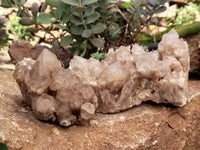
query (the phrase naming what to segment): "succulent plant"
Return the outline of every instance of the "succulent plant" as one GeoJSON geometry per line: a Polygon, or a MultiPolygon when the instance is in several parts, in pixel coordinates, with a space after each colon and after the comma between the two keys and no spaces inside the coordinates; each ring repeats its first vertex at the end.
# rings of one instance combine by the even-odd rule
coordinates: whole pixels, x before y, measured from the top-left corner
{"type": "Polygon", "coordinates": [[[131,39],[137,39],[137,37],[144,25],[147,25],[150,20],[152,20],[152,15],[160,12],[165,10],[165,7],[163,5],[167,0],[162,1],[160,0],[133,0],[129,2],[124,2],[119,9],[119,0],[46,0],[45,4],[39,7],[37,3],[33,3],[30,9],[24,7],[25,0],[2,0],[1,6],[6,7],[18,7],[18,14],[21,18],[19,23],[26,26],[36,25],[27,29],[27,31],[32,32],[36,32],[39,30],[43,30],[48,33],[53,37],[52,44],[52,51],[57,52],[60,48],[64,48],[68,47],[72,51],[74,55],[78,55],[84,57],[89,57],[91,53],[95,53],[98,51],[102,52],[107,50],[111,47],[114,47],[119,39],[119,36],[124,36],[130,35],[131,39]],[[55,37],[51,32],[53,30],[59,30],[62,29],[62,33],[59,38],[55,37]],[[49,13],[45,12],[45,9],[47,5],[54,7],[49,13]]]}

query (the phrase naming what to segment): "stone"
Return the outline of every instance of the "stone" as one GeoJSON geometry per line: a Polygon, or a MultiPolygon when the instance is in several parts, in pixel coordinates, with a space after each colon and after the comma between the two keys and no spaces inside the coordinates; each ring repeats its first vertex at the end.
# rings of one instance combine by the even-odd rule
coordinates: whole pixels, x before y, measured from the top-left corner
{"type": "Polygon", "coordinates": [[[9,54],[13,63],[15,64],[20,61],[21,61],[25,58],[31,58],[35,60],[37,60],[37,59],[41,52],[45,49],[50,49],[46,46],[39,45],[33,46],[28,42],[23,40],[14,40],[11,45],[8,52],[9,52],[9,54]]]}
{"type": "Polygon", "coordinates": [[[18,40],[14,41],[13,41],[9,49],[9,51],[8,51],[11,58],[14,64],[24,59],[24,57],[27,57],[28,58],[30,54],[30,50],[34,47],[31,44],[23,40],[18,41],[18,40]]]}
{"type": "Polygon", "coordinates": [[[80,123],[90,119],[98,104],[97,102],[97,98],[91,86],[85,84],[69,70],[62,68],[60,62],[55,55],[45,48],[36,60],[29,58],[25,58],[21,61],[16,64],[16,70],[14,74],[14,78],[15,78],[27,103],[31,106],[36,117],[41,120],[45,120],[58,121],[61,125],[66,126],[76,123],[80,123]],[[84,112],[85,108],[88,108],[87,103],[91,103],[93,109],[86,113],[84,112]]]}
{"type": "Polygon", "coordinates": [[[200,74],[200,39],[199,41],[200,37],[200,33],[197,33],[199,34],[188,36],[190,37],[186,37],[185,40],[187,41],[190,52],[190,72],[193,73],[200,74]]]}
{"type": "Polygon", "coordinates": [[[13,71],[5,70],[0,70],[0,128],[1,126],[0,135],[0,143],[6,143],[10,150],[18,149],[23,150],[33,150],[31,149],[41,150],[45,149],[52,150],[63,150],[67,149],[82,150],[129,150],[189,150],[198,150],[200,146],[199,140],[200,138],[200,89],[200,80],[196,79],[190,79],[188,83],[188,90],[189,102],[183,107],[175,107],[171,105],[156,104],[151,102],[146,102],[122,112],[113,114],[109,114],[95,113],[93,117],[89,122],[89,125],[79,126],[74,125],[67,128],[64,128],[54,123],[50,123],[46,121],[40,121],[33,116],[33,112],[30,107],[24,104],[22,95],[16,82],[12,77],[13,71]]]}
{"type": "Polygon", "coordinates": [[[85,124],[91,119],[95,112],[108,113],[114,113],[119,112],[140,104],[145,101],[151,100],[157,103],[170,103],[176,106],[183,106],[188,102],[187,91],[188,73],[190,64],[189,57],[189,52],[187,44],[183,39],[179,39],[178,35],[174,29],[164,36],[158,46],[158,50],[149,52],[136,44],[131,47],[120,46],[116,51],[110,49],[105,59],[101,61],[96,60],[92,58],[86,59],[76,56],[71,60],[69,68],[65,69],[61,67],[61,63],[54,54],[47,50],[43,50],[36,61],[29,59],[30,60],[25,59],[17,64],[14,76],[19,86],[26,101],[32,108],[37,118],[44,120],[58,121],[59,125],[68,126],[74,124],[85,124]],[[42,106],[45,102],[49,104],[45,106],[42,106]]]}
{"type": "Polygon", "coordinates": [[[43,2],[44,3],[46,2],[43,0],[36,0],[38,1],[31,0],[27,0],[24,5],[25,7],[30,8],[32,7],[33,3],[35,3],[39,5],[37,6],[41,6],[43,2]]]}

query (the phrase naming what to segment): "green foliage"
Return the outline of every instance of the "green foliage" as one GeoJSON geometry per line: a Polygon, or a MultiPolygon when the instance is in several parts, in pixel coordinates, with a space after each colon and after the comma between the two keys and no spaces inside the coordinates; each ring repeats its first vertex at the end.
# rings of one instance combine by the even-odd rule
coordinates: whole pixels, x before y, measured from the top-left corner
{"type": "Polygon", "coordinates": [[[5,143],[0,143],[0,150],[9,150],[9,149],[5,143]]]}
{"type": "Polygon", "coordinates": [[[106,57],[106,53],[102,53],[96,52],[94,53],[93,54],[92,52],[91,57],[97,59],[98,60],[102,60],[106,57]]]}
{"type": "MultiPolygon", "coordinates": [[[[30,27],[25,31],[34,32],[39,30],[43,30],[53,36],[52,45],[52,51],[57,52],[61,48],[69,47],[70,50],[76,55],[88,57],[91,55],[89,54],[96,52],[101,49],[107,49],[116,45],[119,36],[129,36],[133,39],[136,39],[134,42],[138,39],[137,37],[141,31],[143,27],[151,21],[156,21],[152,18],[153,14],[159,13],[165,10],[164,3],[170,0],[133,0],[130,2],[126,2],[122,4],[122,6],[118,7],[118,0],[46,0],[46,4],[52,7],[56,7],[52,11],[48,13],[44,12],[46,5],[43,5],[40,10],[38,4],[34,2],[30,10],[23,6],[25,0],[2,0],[2,7],[18,7],[18,16],[22,18],[19,21],[19,23],[25,26],[29,26],[35,24],[36,29],[30,27]],[[53,30],[61,30],[63,31],[60,38],[56,38],[51,32],[53,30]]],[[[99,55],[101,54],[97,54],[99,58],[99,55]]]]}
{"type": "MultiPolygon", "coordinates": [[[[22,25],[19,23],[20,17],[14,16],[13,17],[9,22],[8,20],[5,24],[5,27],[2,29],[8,30],[8,33],[9,31],[11,35],[10,39],[14,38],[27,40],[27,41],[31,39],[32,38],[32,34],[31,36],[30,32],[26,32],[26,31],[29,27],[30,26],[26,26],[22,25]]],[[[28,17],[27,19],[29,19],[28,17]]]]}
{"type": "Polygon", "coordinates": [[[25,2],[25,0],[1,0],[1,6],[6,8],[15,7],[15,6],[19,7],[19,8],[23,6],[25,2]]]}
{"type": "Polygon", "coordinates": [[[200,4],[198,4],[198,5],[191,2],[189,3],[183,7],[182,7],[179,9],[177,9],[177,15],[176,20],[174,25],[177,26],[190,24],[194,23],[197,16],[200,16],[200,4]]]}
{"type": "MultiPolygon", "coordinates": [[[[59,22],[56,27],[60,29],[64,30],[63,35],[69,33],[68,38],[62,38],[60,46],[62,47],[66,46],[70,46],[72,51],[76,55],[81,55],[95,51],[98,49],[104,48],[105,44],[113,40],[118,40],[111,37],[116,37],[114,32],[110,32],[110,26],[114,22],[111,17],[118,12],[111,10],[117,6],[112,4],[118,2],[118,0],[114,0],[109,2],[109,0],[61,0],[58,4],[56,11],[52,13],[54,13],[57,22],[59,22]],[[111,38],[108,41],[106,36],[110,36],[111,38]],[[105,19],[110,18],[110,20],[105,19]]],[[[49,14],[45,14],[47,15],[41,19],[41,12],[37,19],[37,21],[44,24],[46,22],[51,23],[48,18],[49,14]]]]}
{"type": "Polygon", "coordinates": [[[46,0],[46,4],[47,4],[52,7],[57,7],[59,2],[59,0],[46,0]]]}
{"type": "MultiPolygon", "coordinates": [[[[126,11],[123,16],[126,21],[127,21],[128,25],[126,28],[126,32],[132,36],[133,37],[137,37],[131,42],[138,42],[138,40],[142,40],[141,39],[142,34],[140,34],[143,28],[151,23],[157,23],[157,22],[156,18],[153,18],[153,15],[159,13],[160,13],[166,10],[166,8],[164,5],[165,3],[171,1],[169,0],[132,0],[131,2],[127,2],[122,4],[123,7],[126,8],[126,11]],[[138,37],[139,36],[141,37],[138,37]]],[[[144,39],[144,34],[143,37],[144,39]]]]}
{"type": "Polygon", "coordinates": [[[192,2],[189,2],[188,4],[183,7],[181,7],[178,9],[177,10],[177,16],[173,16],[170,18],[168,18],[168,21],[169,27],[174,27],[186,25],[194,23],[198,15],[199,17],[200,15],[200,4],[196,4],[192,2]]]}
{"type": "Polygon", "coordinates": [[[139,35],[138,33],[137,41],[141,44],[144,44],[153,43],[154,38],[153,40],[153,38],[154,37],[146,33],[142,32],[141,31],[139,35]]]}

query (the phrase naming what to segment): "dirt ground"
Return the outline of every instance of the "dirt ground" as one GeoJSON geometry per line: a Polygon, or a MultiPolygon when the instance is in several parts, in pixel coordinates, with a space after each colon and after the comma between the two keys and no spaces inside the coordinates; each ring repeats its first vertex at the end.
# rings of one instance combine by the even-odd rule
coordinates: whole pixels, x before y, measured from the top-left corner
{"type": "Polygon", "coordinates": [[[35,118],[30,108],[24,103],[19,89],[15,81],[12,76],[14,68],[14,66],[10,61],[8,54],[3,51],[0,51],[0,142],[7,144],[10,150],[90,150],[170,150],[200,150],[200,144],[200,80],[199,75],[195,76],[199,78],[190,78],[188,87],[189,87],[188,99],[190,100],[187,105],[181,108],[170,105],[158,104],[151,102],[147,102],[123,112],[115,114],[96,114],[87,126],[72,126],[65,128],[53,123],[40,121],[35,118]]]}
{"type": "Polygon", "coordinates": [[[97,114],[92,121],[91,119],[89,126],[72,126],[67,128],[61,127],[59,125],[47,122],[43,122],[36,119],[35,118],[30,108],[24,104],[20,91],[15,81],[12,77],[13,71],[6,69],[0,69],[0,142],[4,142],[9,146],[10,150],[55,150],[53,149],[62,150],[95,150],[133,150],[144,150],[148,149],[153,150],[199,150],[200,148],[200,80],[196,79],[191,79],[189,82],[189,96],[190,102],[182,108],[175,107],[170,105],[156,104],[152,102],[148,102],[117,114],[97,114]]]}

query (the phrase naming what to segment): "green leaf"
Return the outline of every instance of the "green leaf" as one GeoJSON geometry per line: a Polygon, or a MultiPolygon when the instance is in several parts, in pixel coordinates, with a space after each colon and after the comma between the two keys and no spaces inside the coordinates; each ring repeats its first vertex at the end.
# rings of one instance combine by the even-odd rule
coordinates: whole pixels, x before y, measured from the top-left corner
{"type": "Polygon", "coordinates": [[[83,38],[87,38],[90,37],[91,33],[92,35],[92,31],[87,29],[83,31],[81,35],[83,38]]]}
{"type": "Polygon", "coordinates": [[[85,50],[81,53],[80,57],[84,57],[86,53],[87,49],[83,49],[85,50]]]}
{"type": "Polygon", "coordinates": [[[87,17],[93,14],[95,9],[94,6],[90,5],[88,6],[87,7],[85,11],[84,16],[85,17],[87,17]]]}
{"type": "Polygon", "coordinates": [[[111,37],[111,38],[115,38],[119,36],[117,35],[119,35],[121,31],[119,25],[116,23],[112,23],[108,28],[109,33],[111,37]]]}
{"type": "Polygon", "coordinates": [[[62,37],[61,40],[61,45],[62,47],[66,47],[71,44],[71,43],[73,40],[74,39],[70,36],[65,36],[67,37],[62,37]]]}
{"type": "Polygon", "coordinates": [[[58,8],[56,10],[56,16],[59,20],[60,19],[64,11],[65,5],[66,4],[60,1],[58,5],[58,8]]]}
{"type": "Polygon", "coordinates": [[[32,5],[31,10],[34,17],[38,17],[37,16],[39,10],[39,7],[37,3],[34,2],[32,5]]]}
{"type": "Polygon", "coordinates": [[[22,17],[29,17],[29,14],[27,13],[28,12],[22,9],[19,9],[17,12],[17,16],[22,17]]]}
{"type": "Polygon", "coordinates": [[[48,5],[42,5],[40,11],[40,12],[44,12],[46,10],[47,6],[48,5]]]}
{"type": "Polygon", "coordinates": [[[81,33],[82,33],[84,29],[83,26],[79,26],[81,25],[77,26],[73,26],[71,29],[71,33],[75,35],[81,35],[81,33]]]}
{"type": "Polygon", "coordinates": [[[52,40],[52,44],[51,51],[55,54],[57,54],[59,50],[59,48],[60,48],[58,43],[56,39],[55,38],[52,40]]]}
{"type": "Polygon", "coordinates": [[[155,14],[163,12],[167,9],[166,8],[165,6],[161,6],[157,8],[153,13],[155,14]]]}
{"type": "Polygon", "coordinates": [[[13,4],[15,3],[13,3],[9,0],[1,0],[0,3],[1,1],[0,5],[1,7],[10,8],[16,5],[13,4]]]}
{"type": "Polygon", "coordinates": [[[113,13],[119,12],[120,14],[120,9],[118,8],[112,7],[114,8],[109,9],[106,13],[106,15],[113,15],[113,13]]]}
{"type": "Polygon", "coordinates": [[[94,12],[94,13],[86,18],[86,24],[89,24],[95,22],[100,16],[101,15],[97,12],[94,12]]]}
{"type": "Polygon", "coordinates": [[[19,22],[21,25],[29,26],[35,24],[35,21],[33,19],[26,17],[24,17],[20,19],[19,22]]]}
{"type": "Polygon", "coordinates": [[[124,2],[126,3],[122,3],[121,6],[123,6],[123,7],[128,9],[129,8],[130,8],[132,2],[124,2]]]}
{"type": "Polygon", "coordinates": [[[8,146],[4,143],[0,143],[0,150],[9,150],[8,146]]]}
{"type": "Polygon", "coordinates": [[[152,0],[158,5],[164,5],[165,2],[170,2],[167,0],[152,0]]]}
{"type": "Polygon", "coordinates": [[[94,3],[99,1],[97,0],[82,0],[82,5],[88,5],[94,3]]]}
{"type": "Polygon", "coordinates": [[[105,40],[101,38],[92,38],[94,39],[89,39],[89,40],[92,44],[94,46],[98,48],[104,48],[104,46],[105,40]]]}
{"type": "Polygon", "coordinates": [[[51,13],[50,11],[48,15],[51,17],[49,18],[56,18],[56,12],[55,11],[51,11],[51,13]]]}
{"type": "Polygon", "coordinates": [[[17,0],[12,0],[11,2],[17,6],[19,5],[19,1],[17,0]]]}
{"type": "Polygon", "coordinates": [[[94,9],[98,8],[100,6],[101,5],[97,2],[90,5],[95,8],[94,9]]]}
{"type": "Polygon", "coordinates": [[[67,10],[65,10],[61,18],[61,22],[64,23],[65,23],[69,22],[70,18],[70,14],[67,12],[65,11],[67,10]]]}
{"type": "Polygon", "coordinates": [[[65,28],[66,30],[66,27],[59,24],[56,24],[56,28],[64,30],[65,28]]]}
{"type": "Polygon", "coordinates": [[[106,56],[106,54],[104,53],[94,52],[96,53],[92,53],[91,56],[91,57],[96,59],[100,61],[101,60],[103,60],[106,56]]]}
{"type": "Polygon", "coordinates": [[[76,16],[80,17],[85,10],[87,8],[84,6],[74,6],[70,8],[71,13],[76,16]]]}
{"type": "Polygon", "coordinates": [[[52,7],[57,7],[60,0],[46,0],[46,2],[45,0],[46,4],[50,5],[52,7]]]}
{"type": "Polygon", "coordinates": [[[75,6],[79,6],[79,1],[77,0],[60,0],[63,2],[70,5],[75,6]]]}
{"type": "Polygon", "coordinates": [[[41,12],[37,18],[38,21],[43,24],[51,24],[51,18],[49,14],[42,12],[41,12]]]}
{"type": "Polygon", "coordinates": [[[70,21],[70,22],[76,25],[76,26],[79,25],[83,24],[83,22],[79,17],[72,15],[71,14],[70,21]]]}
{"type": "Polygon", "coordinates": [[[152,0],[147,0],[149,4],[153,7],[157,6],[156,5],[154,1],[152,0]]]}
{"type": "Polygon", "coordinates": [[[109,3],[118,3],[120,1],[118,0],[109,0],[109,3]]]}
{"type": "Polygon", "coordinates": [[[76,6],[75,8],[74,6],[74,11],[78,12],[79,13],[83,13],[86,9],[86,7],[84,6],[76,6]]]}
{"type": "Polygon", "coordinates": [[[86,40],[82,42],[80,46],[81,49],[86,49],[88,45],[87,40],[86,40]]]}
{"type": "Polygon", "coordinates": [[[19,7],[21,7],[25,4],[26,0],[20,0],[19,7]]]}
{"type": "Polygon", "coordinates": [[[101,33],[105,30],[106,26],[107,25],[100,23],[98,23],[91,28],[91,29],[93,33],[101,33]]]}
{"type": "Polygon", "coordinates": [[[41,29],[31,27],[29,28],[28,29],[27,27],[26,32],[33,32],[33,33],[38,31],[39,30],[41,29]]]}
{"type": "Polygon", "coordinates": [[[1,48],[4,48],[7,43],[8,45],[8,42],[13,40],[15,39],[7,38],[1,41],[1,48]]]}

